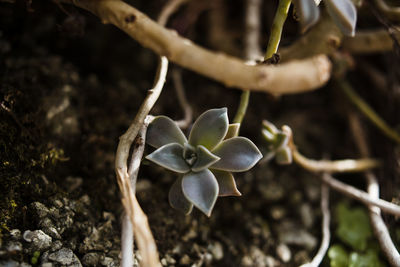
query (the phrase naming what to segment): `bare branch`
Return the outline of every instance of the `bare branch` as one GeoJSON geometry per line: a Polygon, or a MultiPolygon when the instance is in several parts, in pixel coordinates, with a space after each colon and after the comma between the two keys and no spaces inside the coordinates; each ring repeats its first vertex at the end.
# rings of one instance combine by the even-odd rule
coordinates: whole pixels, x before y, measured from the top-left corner
{"type": "Polygon", "coordinates": [[[382,13],[388,18],[395,21],[400,22],[400,7],[396,7],[390,6],[383,0],[375,0],[373,1],[375,5],[379,10],[382,13]]]}
{"type": "Polygon", "coordinates": [[[371,205],[379,207],[383,211],[400,217],[400,206],[384,200],[380,199],[376,199],[372,198],[369,194],[358,189],[354,187],[344,183],[334,178],[329,174],[325,173],[322,177],[323,182],[324,182],[337,191],[342,193],[346,195],[367,205],[371,205]]]}
{"type": "MultiPolygon", "coordinates": [[[[381,216],[381,211],[377,206],[368,205],[371,224],[373,228],[375,236],[379,242],[380,246],[388,261],[392,266],[400,267],[400,255],[392,241],[388,230],[381,216]]],[[[369,154],[366,138],[359,119],[358,116],[353,113],[349,117],[350,127],[354,136],[357,145],[360,151],[362,156],[368,156],[369,154]]],[[[367,187],[367,191],[372,199],[379,199],[379,185],[375,176],[372,172],[366,172],[365,176],[368,184],[367,187]]]]}
{"type": "Polygon", "coordinates": [[[322,235],[323,235],[320,247],[317,253],[311,262],[302,265],[299,267],[318,267],[322,261],[329,247],[330,239],[330,235],[331,237],[329,226],[330,228],[330,221],[329,198],[329,187],[325,184],[321,183],[321,199],[322,223],[322,235]]]}
{"type": "MultiPolygon", "coordinates": [[[[377,30],[370,30],[358,31],[354,37],[344,37],[342,48],[354,54],[369,53],[373,53],[389,51],[393,49],[393,40],[387,31],[388,30],[381,29],[377,30]]],[[[399,39],[400,34],[396,33],[395,33],[399,39]]]]}
{"type": "Polygon", "coordinates": [[[261,0],[247,0],[246,3],[245,26],[246,33],[245,38],[245,46],[244,44],[245,50],[245,56],[246,60],[253,60],[262,59],[262,52],[260,48],[260,34],[261,28],[260,21],[260,17],[262,2],[261,0]]]}
{"type": "Polygon", "coordinates": [[[214,53],[194,44],[189,40],[178,36],[175,31],[168,30],[161,26],[133,7],[119,0],[101,0],[97,1],[87,0],[61,0],[65,3],[70,3],[94,13],[105,23],[112,23],[136,40],[145,47],[151,49],[157,54],[166,56],[169,60],[203,75],[221,82],[230,87],[248,88],[252,90],[268,92],[278,95],[303,92],[315,89],[325,84],[330,77],[331,63],[324,54],[307,59],[274,66],[267,66],[263,65],[251,66],[236,58],[219,53],[214,53]]]}
{"type": "Polygon", "coordinates": [[[182,80],[182,71],[178,69],[174,69],[172,72],[172,76],[174,83],[174,85],[179,103],[184,113],[184,119],[180,120],[181,121],[176,121],[177,125],[182,128],[188,128],[191,122],[192,122],[193,114],[192,108],[187,100],[185,93],[185,89],[182,80]]]}
{"type": "Polygon", "coordinates": [[[312,172],[342,173],[349,172],[356,172],[365,171],[370,169],[379,167],[382,164],[377,160],[368,158],[358,159],[330,160],[316,160],[310,159],[301,154],[294,143],[292,130],[289,126],[285,125],[281,128],[289,137],[289,141],[288,145],[292,152],[294,161],[303,168],[312,172]]]}
{"type": "Polygon", "coordinates": [[[304,168],[310,171],[315,172],[343,173],[347,172],[360,172],[374,168],[376,168],[381,165],[379,161],[372,159],[367,158],[359,159],[355,159],[333,160],[334,161],[326,160],[317,160],[309,159],[302,155],[298,150],[293,150],[293,158],[296,163],[300,165],[304,168]]]}

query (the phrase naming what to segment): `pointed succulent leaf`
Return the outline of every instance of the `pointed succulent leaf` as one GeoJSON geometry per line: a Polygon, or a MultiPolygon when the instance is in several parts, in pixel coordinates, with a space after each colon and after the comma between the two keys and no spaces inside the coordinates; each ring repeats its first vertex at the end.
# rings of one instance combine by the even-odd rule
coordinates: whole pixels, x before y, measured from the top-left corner
{"type": "Polygon", "coordinates": [[[219,146],[212,151],[213,154],[222,158],[209,168],[226,171],[237,172],[246,171],[253,167],[262,157],[261,153],[255,145],[248,139],[244,137],[236,137],[225,140],[219,146]]]}
{"type": "Polygon", "coordinates": [[[219,188],[216,179],[210,170],[206,169],[200,172],[189,172],[183,176],[182,187],[183,194],[185,195],[186,199],[190,201],[193,205],[199,209],[208,216],[210,216],[215,203],[218,196],[219,188]]]}
{"type": "Polygon", "coordinates": [[[145,157],[149,160],[169,170],[174,171],[180,173],[184,173],[189,172],[190,168],[183,158],[182,156],[183,152],[183,148],[180,144],[172,143],[173,144],[168,144],[161,147],[156,150],[152,153],[145,157]]]}
{"type": "Polygon", "coordinates": [[[240,127],[240,123],[231,123],[233,124],[229,124],[228,131],[224,139],[226,140],[227,139],[238,136],[240,127]]]}
{"type": "Polygon", "coordinates": [[[185,214],[187,215],[188,214],[192,211],[193,205],[187,200],[182,191],[182,177],[179,177],[174,183],[170,189],[168,197],[170,205],[174,208],[181,211],[185,214]]]}
{"type": "Polygon", "coordinates": [[[207,168],[212,165],[220,159],[219,157],[212,154],[208,149],[203,146],[199,145],[196,150],[197,158],[197,159],[193,166],[192,167],[192,171],[197,172],[207,168]]]}
{"type": "Polygon", "coordinates": [[[290,148],[288,147],[283,147],[282,149],[278,150],[275,157],[278,164],[284,165],[291,164],[292,162],[292,152],[290,148]]]}
{"type": "Polygon", "coordinates": [[[318,21],[320,15],[318,6],[314,0],[296,0],[293,2],[300,20],[301,26],[301,30],[303,33],[306,31],[318,21]]]}
{"type": "Polygon", "coordinates": [[[264,121],[262,123],[264,128],[270,132],[270,133],[275,134],[279,131],[276,127],[275,125],[270,122],[266,120],[262,120],[264,121]]]}
{"type": "Polygon", "coordinates": [[[188,141],[185,136],[180,129],[173,120],[168,117],[164,116],[157,116],[149,125],[147,132],[146,141],[148,144],[156,148],[158,148],[164,145],[171,143],[177,143],[182,145],[188,141]]]}
{"type": "Polygon", "coordinates": [[[212,149],[223,140],[228,130],[228,123],[227,108],[221,108],[219,109],[212,109],[205,112],[196,120],[194,124],[190,133],[189,140],[189,144],[190,144],[196,147],[199,145],[203,145],[205,147],[210,150],[212,149]]]}
{"type": "Polygon", "coordinates": [[[262,129],[262,134],[268,143],[270,143],[274,142],[275,136],[275,134],[270,132],[270,131],[266,129],[262,129]]]}
{"type": "Polygon", "coordinates": [[[357,14],[355,6],[351,0],[325,0],[324,2],[326,5],[329,15],[331,16],[335,23],[345,35],[354,36],[357,18],[357,14]]]}
{"type": "Polygon", "coordinates": [[[219,196],[241,196],[241,194],[237,189],[235,180],[233,176],[230,172],[214,170],[212,170],[213,173],[216,178],[217,181],[219,186],[219,196]]]}

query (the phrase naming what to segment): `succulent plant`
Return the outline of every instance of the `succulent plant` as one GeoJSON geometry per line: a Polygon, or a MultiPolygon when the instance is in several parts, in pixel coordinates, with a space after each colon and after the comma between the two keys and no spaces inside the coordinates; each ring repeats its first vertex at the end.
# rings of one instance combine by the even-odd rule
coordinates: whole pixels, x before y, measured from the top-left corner
{"type": "Polygon", "coordinates": [[[264,120],[263,125],[262,134],[267,142],[267,152],[265,158],[268,159],[272,159],[274,156],[277,163],[282,165],[286,164],[290,164],[292,161],[292,151],[289,146],[290,135],[288,131],[282,130],[277,129],[273,124],[268,121],[264,120]]]}
{"type": "Polygon", "coordinates": [[[172,207],[189,214],[194,206],[200,210],[209,217],[218,196],[240,196],[241,194],[238,190],[232,172],[241,172],[249,170],[261,159],[262,155],[256,146],[248,139],[244,137],[237,137],[233,133],[237,128],[236,124],[229,125],[226,108],[207,110],[195,121],[187,139],[183,133],[173,120],[165,116],[158,116],[150,123],[147,133],[147,144],[157,149],[145,158],[169,170],[176,172],[180,175],[169,190],[169,202],[172,207]]]}
{"type": "MultiPolygon", "coordinates": [[[[357,18],[357,14],[355,6],[351,0],[323,0],[329,14],[335,23],[345,35],[354,36],[355,32],[355,27],[357,18]]],[[[321,0],[294,0],[294,4],[302,26],[302,30],[305,31],[317,22],[319,18],[320,14],[318,6],[321,0]]]]}

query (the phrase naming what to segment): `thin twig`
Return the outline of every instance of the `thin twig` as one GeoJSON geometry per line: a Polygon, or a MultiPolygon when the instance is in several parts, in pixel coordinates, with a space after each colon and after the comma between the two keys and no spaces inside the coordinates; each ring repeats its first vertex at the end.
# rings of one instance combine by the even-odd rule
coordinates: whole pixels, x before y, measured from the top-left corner
{"type": "Polygon", "coordinates": [[[344,81],[340,81],[338,85],[353,104],[385,135],[394,141],[400,144],[400,134],[393,129],[373,110],[355,91],[350,84],[344,81]]]}
{"type": "MultiPolygon", "coordinates": [[[[131,161],[128,170],[128,174],[132,191],[135,195],[136,187],[136,183],[140,165],[144,150],[146,133],[148,125],[151,119],[146,118],[134,142],[134,148],[132,152],[131,161]]],[[[121,232],[121,267],[131,267],[133,264],[134,236],[132,224],[126,212],[124,212],[122,221],[121,232]]]]}
{"type": "Polygon", "coordinates": [[[288,47],[281,47],[279,51],[281,62],[286,62],[293,59],[302,59],[311,57],[315,55],[320,54],[332,55],[340,47],[343,37],[343,35],[338,27],[333,22],[329,15],[325,11],[322,15],[318,23],[309,30],[309,31],[288,47]]]}
{"type": "Polygon", "coordinates": [[[172,76],[176,93],[177,95],[178,101],[184,113],[184,119],[177,121],[176,122],[177,125],[182,128],[188,128],[192,121],[193,117],[193,111],[186,97],[185,90],[182,80],[182,71],[179,69],[174,69],[172,72],[172,76]]]}
{"type": "MultiPolygon", "coordinates": [[[[149,90],[147,96],[141,106],[133,122],[125,134],[121,136],[116,155],[116,170],[118,183],[122,194],[122,203],[124,204],[125,212],[122,225],[121,234],[121,250],[122,254],[121,267],[131,267],[133,258],[133,242],[135,233],[139,249],[142,253],[143,263],[144,266],[155,267],[161,266],[159,259],[156,245],[148,224],[147,218],[137,201],[135,194],[136,182],[142,156],[144,150],[146,130],[148,125],[152,119],[148,114],[158,98],[162,90],[166,78],[168,67],[168,61],[166,57],[161,57],[156,76],[154,88],[149,90]],[[133,140],[136,140],[136,147],[133,152],[129,169],[127,163],[129,153],[133,140]],[[130,222],[126,218],[130,217],[130,222]]],[[[174,0],[169,2],[160,14],[160,19],[161,23],[165,24],[168,18],[179,5],[186,1],[178,0],[174,0]]]]}
{"type": "MultiPolygon", "coordinates": [[[[248,90],[244,90],[241,95],[238,109],[237,110],[236,114],[233,120],[233,123],[239,123],[240,126],[242,122],[247,110],[250,96],[250,91],[248,90]]],[[[239,132],[240,131],[236,132],[239,133],[239,132]]]]}
{"type": "Polygon", "coordinates": [[[192,43],[190,40],[180,37],[175,31],[169,30],[156,23],[135,8],[119,0],[100,0],[96,1],[90,0],[60,0],[65,3],[70,3],[94,13],[105,23],[112,23],[136,40],[145,47],[160,55],[165,55],[169,60],[203,75],[221,82],[227,86],[269,92],[277,95],[302,92],[318,88],[325,84],[330,77],[331,63],[325,55],[321,55],[298,61],[294,61],[276,66],[257,65],[253,66],[248,65],[243,61],[236,58],[219,53],[212,52],[192,43]]]}
{"type": "Polygon", "coordinates": [[[303,168],[313,172],[322,172],[337,173],[360,172],[364,171],[381,166],[381,163],[377,160],[368,158],[356,159],[332,160],[315,160],[307,158],[300,153],[296,148],[293,152],[293,160],[303,168]]]}
{"type": "Polygon", "coordinates": [[[301,265],[301,267],[318,267],[322,261],[329,247],[331,233],[330,232],[330,221],[329,198],[329,188],[326,184],[322,183],[321,186],[321,200],[322,222],[322,239],[320,247],[317,253],[311,262],[301,265]]]}
{"type": "Polygon", "coordinates": [[[245,49],[244,55],[245,59],[253,61],[262,58],[262,52],[260,48],[260,40],[261,24],[260,18],[262,7],[262,0],[247,0],[246,3],[245,26],[244,51],[245,49]]]}
{"type": "Polygon", "coordinates": [[[274,19],[268,44],[265,56],[265,59],[268,59],[272,57],[278,50],[279,45],[281,38],[284,23],[285,23],[291,2],[291,0],[279,0],[279,2],[276,13],[274,19]]]}
{"type": "MultiPolygon", "coordinates": [[[[126,214],[130,217],[133,228],[133,233],[129,233],[130,228],[129,223],[123,223],[121,233],[123,235],[131,236],[131,238],[126,237],[121,244],[123,252],[129,254],[122,254],[123,259],[121,263],[130,264],[130,260],[132,253],[128,250],[132,247],[133,234],[135,234],[139,249],[141,251],[143,260],[143,266],[156,267],[161,266],[159,261],[158,254],[154,239],[151,233],[146,216],[137,201],[131,181],[137,179],[129,176],[131,174],[138,173],[134,170],[128,170],[127,163],[130,149],[133,142],[137,136],[148,114],[158,98],[164,85],[168,67],[168,61],[165,57],[161,57],[160,62],[159,69],[156,76],[156,83],[153,89],[150,89],[133,122],[125,134],[120,137],[120,141],[117,150],[115,164],[117,179],[119,185],[126,214]]],[[[128,265],[123,265],[123,267],[128,267],[128,265]]],[[[130,165],[135,167],[135,164],[130,165]]]]}
{"type": "Polygon", "coordinates": [[[395,21],[400,22],[400,7],[396,7],[390,6],[383,0],[375,0],[373,1],[375,5],[379,10],[382,13],[388,18],[395,21]]]}
{"type": "MultiPolygon", "coordinates": [[[[245,59],[248,60],[249,64],[253,64],[261,55],[260,44],[260,24],[261,4],[262,4],[261,0],[246,0],[245,26],[245,38],[244,42],[245,46],[245,59]]],[[[247,111],[248,106],[250,97],[250,90],[244,89],[241,94],[239,105],[234,118],[233,123],[239,123],[239,129],[235,134],[239,134],[240,127],[244,117],[247,111]]]]}
{"type": "MultiPolygon", "coordinates": [[[[357,54],[376,53],[382,52],[389,51],[393,49],[393,40],[389,34],[386,29],[381,29],[377,30],[369,30],[357,31],[355,37],[344,37],[343,42],[342,48],[347,51],[353,54],[357,54]]],[[[400,38],[400,34],[396,31],[395,35],[400,38]]]]}
{"type": "MultiPolygon", "coordinates": [[[[393,266],[400,266],[400,255],[392,241],[388,230],[381,216],[381,211],[377,206],[368,206],[369,210],[370,221],[374,231],[375,236],[379,243],[381,248],[389,263],[393,266]]],[[[368,156],[369,154],[368,148],[365,135],[361,125],[360,120],[356,114],[350,114],[349,119],[350,125],[354,138],[362,156],[368,156]]],[[[372,199],[379,199],[379,185],[375,176],[372,172],[366,172],[365,176],[367,181],[367,191],[372,199]]]]}
{"type": "Polygon", "coordinates": [[[330,174],[326,173],[322,176],[323,183],[324,182],[337,191],[342,193],[346,195],[367,205],[371,205],[379,207],[383,211],[396,216],[400,216],[400,206],[384,200],[380,199],[376,199],[372,198],[369,194],[354,187],[344,183],[334,178],[330,174]]]}

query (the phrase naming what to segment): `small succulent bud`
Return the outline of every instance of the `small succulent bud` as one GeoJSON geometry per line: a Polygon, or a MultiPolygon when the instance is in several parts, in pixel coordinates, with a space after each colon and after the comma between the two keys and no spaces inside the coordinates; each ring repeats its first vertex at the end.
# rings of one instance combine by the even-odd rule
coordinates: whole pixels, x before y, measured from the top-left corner
{"type": "Polygon", "coordinates": [[[267,147],[269,158],[275,157],[276,162],[279,164],[290,164],[292,161],[292,151],[288,145],[289,143],[290,133],[283,128],[282,130],[278,130],[273,124],[265,120],[264,119],[263,124],[262,134],[267,142],[267,147]]]}

